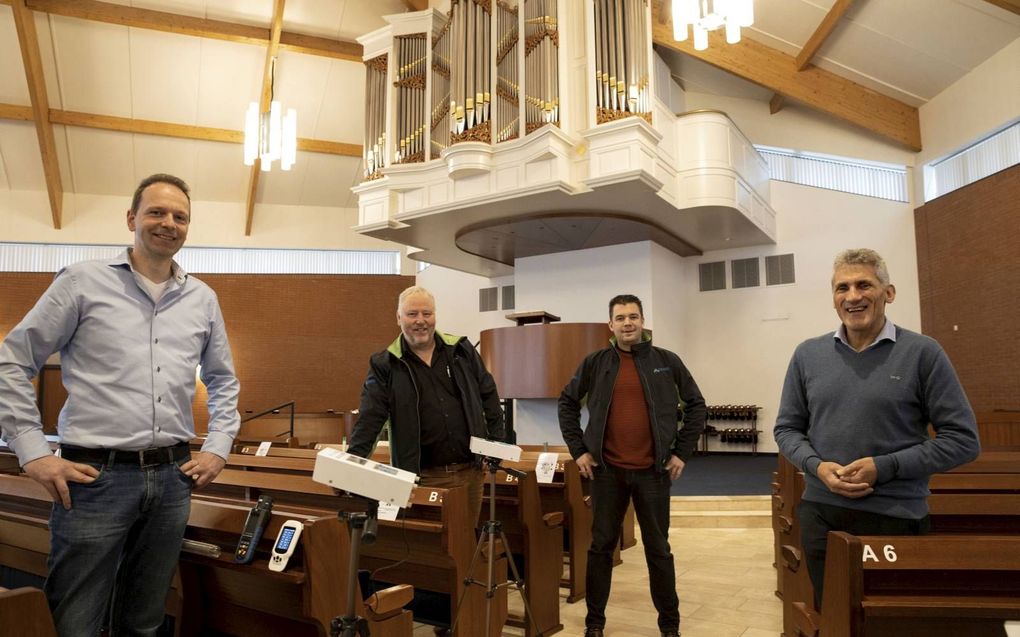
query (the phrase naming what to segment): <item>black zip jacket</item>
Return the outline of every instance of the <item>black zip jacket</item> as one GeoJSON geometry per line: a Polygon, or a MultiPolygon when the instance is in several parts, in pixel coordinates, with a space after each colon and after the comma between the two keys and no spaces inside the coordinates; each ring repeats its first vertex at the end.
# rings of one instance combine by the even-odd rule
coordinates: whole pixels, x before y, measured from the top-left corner
{"type": "MultiPolygon", "coordinates": [[[[361,457],[370,457],[384,426],[388,426],[392,466],[420,474],[420,424],[418,406],[418,390],[408,362],[404,357],[401,339],[399,335],[389,348],[371,355],[369,371],[362,390],[359,409],[360,414],[349,444],[348,452],[361,457]]],[[[452,358],[451,371],[455,384],[459,391],[470,435],[504,442],[506,436],[502,409],[494,380],[468,339],[435,332],[438,337],[437,347],[448,347],[452,358]]]]}
{"type": "MultiPolygon", "coordinates": [[[[706,412],[705,401],[695,381],[679,357],[673,352],[653,346],[647,333],[644,341],[631,347],[631,351],[649,410],[649,418],[653,431],[654,450],[657,470],[663,470],[672,454],[686,462],[695,449],[705,424],[706,412]]],[[[602,450],[607,418],[620,362],[613,338],[610,347],[595,352],[587,356],[561,394],[558,403],[558,418],[563,438],[574,460],[589,452],[600,465],[604,464],[602,450]],[[581,406],[586,402],[589,412],[588,424],[583,431],[580,425],[581,406]]]]}

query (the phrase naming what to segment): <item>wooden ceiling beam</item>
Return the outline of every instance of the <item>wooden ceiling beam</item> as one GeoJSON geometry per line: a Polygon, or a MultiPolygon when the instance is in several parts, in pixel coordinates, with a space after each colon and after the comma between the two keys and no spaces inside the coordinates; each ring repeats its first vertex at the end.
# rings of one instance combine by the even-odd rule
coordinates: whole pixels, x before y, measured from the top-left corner
{"type": "Polygon", "coordinates": [[[24,0],[13,0],[11,5],[29,92],[32,113],[38,139],[50,206],[53,226],[59,230],[62,224],[62,208],[63,192],[54,134],[52,125],[49,119],[49,104],[35,24],[35,15],[26,5],[24,0]]]}
{"type": "MultiPolygon", "coordinates": [[[[227,143],[243,144],[244,132],[235,130],[179,124],[152,120],[136,119],[57,109],[49,109],[49,121],[53,124],[148,135],[227,143]]],[[[362,145],[309,138],[297,138],[297,150],[307,152],[360,158],[362,154],[362,145]]],[[[34,121],[34,115],[31,107],[0,103],[0,120],[34,121]]]]}
{"type": "MultiPolygon", "coordinates": [[[[793,57],[748,38],[743,38],[739,44],[727,44],[721,31],[711,32],[709,47],[704,51],[695,50],[691,41],[678,42],[673,40],[671,20],[652,19],[653,43],[691,56],[829,115],[863,128],[915,151],[921,151],[921,140],[918,109],[812,65],[800,72],[793,57]]],[[[658,18],[662,10],[653,2],[653,10],[658,18]]]]}
{"type": "Polygon", "coordinates": [[[984,0],[988,3],[1018,15],[1020,15],[1020,0],[984,0]]]}
{"type": "MultiPolygon", "coordinates": [[[[31,10],[62,16],[126,26],[262,46],[269,45],[272,36],[271,29],[148,9],[127,6],[94,0],[24,0],[31,10]]],[[[281,48],[301,53],[359,62],[362,58],[362,46],[356,42],[331,39],[294,33],[281,33],[279,44],[281,48]]],[[[0,0],[0,4],[9,4],[14,0],[0,0]]]]}
{"type": "Polygon", "coordinates": [[[0,104],[0,119],[27,121],[34,121],[35,117],[32,107],[28,106],[21,106],[10,104],[0,104]]]}
{"type": "MultiPolygon", "coordinates": [[[[275,59],[278,53],[282,29],[282,23],[285,0],[274,0],[274,9],[270,29],[270,37],[265,60],[261,95],[259,103],[259,113],[268,113],[273,95],[273,87],[275,59]]],[[[261,165],[261,159],[257,156],[251,168],[249,184],[246,200],[245,236],[250,236],[253,223],[254,209],[256,201],[261,165]]]]}
{"type": "Polygon", "coordinates": [[[836,0],[836,1],[796,57],[797,71],[803,71],[808,65],[835,28],[839,21],[849,8],[854,0],[836,0]]]}
{"type": "Polygon", "coordinates": [[[769,104],[770,110],[770,114],[775,114],[779,112],[785,105],[785,97],[779,93],[775,93],[770,100],[769,104]]]}

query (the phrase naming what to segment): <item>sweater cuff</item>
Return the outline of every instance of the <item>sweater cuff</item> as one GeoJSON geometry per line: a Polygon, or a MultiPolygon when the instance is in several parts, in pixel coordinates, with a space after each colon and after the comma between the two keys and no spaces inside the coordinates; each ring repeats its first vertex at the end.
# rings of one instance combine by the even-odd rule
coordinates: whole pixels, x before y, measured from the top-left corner
{"type": "Polygon", "coordinates": [[[892,453],[887,455],[879,456],[873,458],[877,471],[876,484],[888,482],[896,477],[898,469],[898,462],[896,458],[892,453]]]}
{"type": "Polygon", "coordinates": [[[822,461],[818,456],[810,456],[804,463],[803,470],[806,475],[817,476],[817,470],[822,461]]]}

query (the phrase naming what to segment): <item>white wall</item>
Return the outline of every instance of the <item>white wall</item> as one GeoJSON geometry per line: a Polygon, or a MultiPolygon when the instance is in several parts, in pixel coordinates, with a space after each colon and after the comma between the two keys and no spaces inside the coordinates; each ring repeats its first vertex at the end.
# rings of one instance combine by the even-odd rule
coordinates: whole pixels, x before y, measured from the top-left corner
{"type": "Polygon", "coordinates": [[[1005,47],[919,108],[923,148],[919,156],[922,162],[941,157],[985,136],[991,131],[998,128],[1020,116],[1020,38],[1005,47]]]}
{"type": "MultiPolygon", "coordinates": [[[[251,236],[244,236],[245,212],[244,204],[196,200],[192,202],[192,222],[187,242],[188,246],[381,250],[398,250],[403,246],[354,233],[352,227],[357,223],[358,209],[304,206],[256,205],[251,236]]],[[[0,191],[0,240],[34,243],[130,244],[132,239],[126,225],[126,212],[130,205],[130,196],[67,194],[64,198],[61,231],[53,228],[48,200],[45,192],[0,191]]]]}
{"type": "MultiPolygon", "coordinates": [[[[1020,117],[1020,39],[1018,38],[919,108],[923,151],[917,157],[917,166],[924,165],[948,155],[981,139],[993,131],[1020,117]]],[[[916,201],[923,201],[920,184],[916,184],[916,201]]]]}
{"type": "MultiPolygon", "coordinates": [[[[777,410],[781,388],[790,356],[799,342],[835,329],[840,324],[832,304],[830,285],[832,259],[841,249],[870,246],[885,257],[898,295],[888,314],[898,325],[915,330],[921,329],[913,219],[911,205],[779,182],[772,182],[772,204],[778,212],[778,240],[775,246],[718,251],[687,260],[683,322],[686,343],[682,353],[709,404],[754,404],[765,407],[759,414],[759,428],[764,431],[760,448],[767,451],[777,450],[771,434],[777,410]],[[796,284],[765,287],[763,258],[761,262],[761,287],[699,292],[698,263],[726,260],[728,283],[730,259],[789,253],[795,254],[796,284]]],[[[712,449],[747,450],[740,445],[722,445],[715,439],[712,449]]]]}

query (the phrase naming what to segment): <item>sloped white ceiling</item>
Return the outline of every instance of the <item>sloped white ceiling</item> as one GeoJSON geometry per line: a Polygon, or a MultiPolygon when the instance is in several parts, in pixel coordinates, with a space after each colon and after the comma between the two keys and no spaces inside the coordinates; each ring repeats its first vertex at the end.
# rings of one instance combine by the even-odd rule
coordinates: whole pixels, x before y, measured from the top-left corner
{"type": "MultiPolygon", "coordinates": [[[[38,13],[35,18],[51,108],[236,130],[242,129],[246,105],[259,97],[265,58],[265,47],[141,29],[38,13]]],[[[1020,17],[981,0],[856,0],[814,60],[816,65],[913,105],[923,104],[1020,35],[1020,17]]],[[[251,169],[241,164],[241,145],[140,135],[55,125],[57,152],[65,192],[125,195],[139,179],[154,171],[176,172],[188,179],[205,200],[244,202],[251,169]]],[[[299,137],[357,144],[363,142],[364,70],[360,63],[282,51],[278,58],[275,93],[285,107],[297,108],[299,137]]],[[[356,206],[349,188],[359,180],[359,158],[300,152],[294,169],[287,174],[276,169],[261,176],[257,200],[261,203],[325,206],[356,206]]],[[[284,31],[349,40],[385,25],[382,16],[406,11],[404,0],[286,0],[284,31]]],[[[744,34],[791,55],[798,53],[835,0],[755,0],[756,24],[744,34]]],[[[0,119],[0,189],[45,190],[37,138],[32,123],[0,119]]],[[[267,28],[273,9],[273,0],[113,0],[118,4],[267,28]]],[[[664,54],[674,74],[692,90],[767,101],[772,93],[680,54],[664,54]]],[[[0,103],[28,106],[29,98],[11,8],[0,4],[0,103]]]]}

